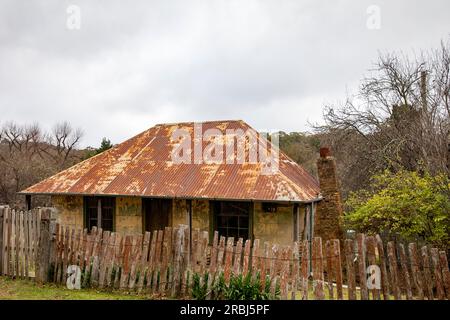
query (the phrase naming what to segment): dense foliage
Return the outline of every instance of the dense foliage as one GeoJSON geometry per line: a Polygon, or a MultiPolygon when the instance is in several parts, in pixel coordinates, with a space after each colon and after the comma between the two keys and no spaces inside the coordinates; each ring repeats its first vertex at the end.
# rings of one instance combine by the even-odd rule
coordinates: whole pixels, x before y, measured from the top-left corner
{"type": "Polygon", "coordinates": [[[316,161],[321,143],[318,135],[310,134],[299,132],[294,132],[286,133],[281,131],[279,134],[279,139],[280,149],[291,158],[291,159],[300,164],[310,173],[315,176],[317,175],[317,170],[316,161]]]}
{"type": "Polygon", "coordinates": [[[348,227],[362,232],[383,233],[391,236],[396,235],[409,240],[420,240],[446,248],[450,247],[450,181],[446,175],[440,175],[432,176],[428,173],[421,175],[416,172],[402,170],[396,173],[386,171],[373,177],[370,187],[357,192],[351,193],[346,203],[348,210],[345,219],[348,227]]]}
{"type": "Polygon", "coordinates": [[[216,281],[211,285],[211,292],[208,291],[208,273],[202,276],[198,274],[193,274],[193,284],[191,292],[192,299],[203,300],[209,295],[212,300],[271,300],[278,299],[280,295],[280,289],[278,284],[276,285],[275,292],[272,294],[270,290],[271,286],[270,278],[266,278],[264,285],[262,287],[259,272],[254,278],[250,272],[246,275],[231,275],[228,285],[225,281],[223,273],[221,273],[216,281]]]}

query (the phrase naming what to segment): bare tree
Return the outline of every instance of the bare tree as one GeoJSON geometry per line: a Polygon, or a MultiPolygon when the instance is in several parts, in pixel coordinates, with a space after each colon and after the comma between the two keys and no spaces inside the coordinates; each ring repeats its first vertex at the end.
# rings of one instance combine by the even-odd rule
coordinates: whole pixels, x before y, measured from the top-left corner
{"type": "Polygon", "coordinates": [[[333,146],[340,160],[340,171],[345,191],[358,189],[366,185],[371,175],[384,169],[396,170],[402,168],[415,171],[427,171],[433,173],[448,172],[447,163],[448,146],[450,127],[449,89],[450,79],[450,42],[443,43],[439,49],[423,53],[417,58],[413,60],[407,56],[391,54],[381,56],[374,70],[362,82],[358,94],[348,98],[341,106],[326,106],[324,113],[325,125],[314,127],[322,138],[322,142],[333,146]]]}
{"type": "Polygon", "coordinates": [[[49,143],[55,147],[56,153],[53,157],[57,163],[59,162],[61,166],[64,166],[70,154],[80,141],[83,135],[82,129],[75,129],[67,122],[63,122],[55,125],[52,131],[52,135],[50,137],[49,143]]]}
{"type": "Polygon", "coordinates": [[[19,125],[13,122],[7,122],[0,129],[0,203],[3,202],[13,205],[17,201],[16,193],[21,190],[79,161],[82,155],[78,155],[76,148],[82,137],[82,133],[80,129],[74,129],[66,122],[55,125],[54,130],[50,133],[45,133],[37,123],[29,125],[19,125]]]}

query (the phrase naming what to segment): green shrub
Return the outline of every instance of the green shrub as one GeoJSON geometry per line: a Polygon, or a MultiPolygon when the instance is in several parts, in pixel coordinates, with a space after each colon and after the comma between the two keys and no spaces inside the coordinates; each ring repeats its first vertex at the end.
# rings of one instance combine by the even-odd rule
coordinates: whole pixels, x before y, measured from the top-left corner
{"type": "Polygon", "coordinates": [[[197,300],[205,300],[208,292],[207,293],[208,281],[208,273],[204,274],[203,279],[203,281],[201,281],[201,276],[197,273],[193,275],[193,283],[191,293],[192,297],[197,300]]]}
{"type": "Polygon", "coordinates": [[[398,235],[405,240],[412,241],[421,240],[448,249],[450,242],[450,188],[448,176],[442,175],[432,176],[428,174],[421,175],[417,172],[401,171],[394,173],[386,171],[381,174],[373,176],[371,185],[367,189],[352,193],[346,203],[348,210],[345,215],[346,227],[360,232],[375,233],[384,233],[390,235],[398,235]]]}
{"type": "Polygon", "coordinates": [[[276,286],[275,294],[271,294],[270,290],[271,284],[269,277],[267,277],[263,285],[261,285],[260,276],[259,272],[254,278],[249,272],[247,275],[231,275],[230,278],[229,284],[226,284],[223,273],[221,273],[211,287],[211,291],[208,293],[208,273],[202,276],[198,274],[193,274],[193,284],[191,292],[192,299],[201,300],[205,300],[209,293],[211,300],[269,300],[278,299],[280,294],[280,289],[278,283],[276,286]]]}

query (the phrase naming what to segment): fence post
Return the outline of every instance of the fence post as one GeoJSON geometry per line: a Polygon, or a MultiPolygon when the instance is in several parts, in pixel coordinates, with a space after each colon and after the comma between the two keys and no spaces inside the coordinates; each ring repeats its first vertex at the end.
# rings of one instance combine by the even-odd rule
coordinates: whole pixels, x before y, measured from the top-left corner
{"type": "Polygon", "coordinates": [[[365,235],[361,233],[360,233],[358,234],[357,235],[357,241],[358,249],[357,253],[358,255],[358,262],[359,282],[360,288],[361,300],[368,300],[369,298],[367,287],[366,262],[366,254],[365,235]]]}
{"type": "Polygon", "coordinates": [[[324,300],[324,296],[323,287],[324,283],[323,264],[322,241],[322,237],[314,237],[313,241],[312,264],[313,268],[314,290],[314,298],[320,300],[324,300]]]}
{"type": "Polygon", "coordinates": [[[4,274],[3,273],[3,253],[4,249],[3,238],[3,227],[4,211],[4,207],[2,206],[0,206],[0,275],[4,274]]]}
{"type": "Polygon", "coordinates": [[[45,283],[49,281],[54,263],[55,251],[55,247],[56,215],[56,210],[52,208],[43,209],[41,216],[40,229],[40,234],[36,262],[36,281],[39,283],[45,283]]]}
{"type": "Polygon", "coordinates": [[[3,243],[3,222],[4,212],[5,210],[3,206],[0,206],[0,275],[4,274],[3,273],[3,252],[4,248],[3,243]]]}

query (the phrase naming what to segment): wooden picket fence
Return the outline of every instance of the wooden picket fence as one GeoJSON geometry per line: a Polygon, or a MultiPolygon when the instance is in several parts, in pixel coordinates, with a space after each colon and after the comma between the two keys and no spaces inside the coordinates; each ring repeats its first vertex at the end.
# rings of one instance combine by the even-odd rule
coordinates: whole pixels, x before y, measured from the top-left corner
{"type": "Polygon", "coordinates": [[[30,278],[34,277],[36,256],[38,247],[40,227],[40,210],[24,211],[20,211],[10,210],[6,207],[0,207],[0,274],[20,278],[30,278]]]}
{"type": "MultiPolygon", "coordinates": [[[[249,275],[260,278],[261,284],[269,279],[271,293],[279,287],[281,299],[303,300],[310,299],[390,300],[395,299],[450,299],[450,275],[446,252],[427,246],[419,248],[413,242],[406,246],[400,243],[389,242],[385,245],[380,237],[358,234],[355,239],[322,241],[319,236],[310,241],[306,240],[283,246],[267,242],[262,243],[259,239],[249,240],[226,238],[214,232],[211,243],[208,231],[191,230],[185,225],[148,232],[143,235],[124,235],[95,228],[91,232],[55,225],[52,237],[46,237],[41,229],[40,247],[50,247],[48,281],[65,285],[79,277],[81,286],[109,290],[123,290],[169,297],[190,298],[194,274],[203,275],[208,274],[208,293],[222,274],[227,284],[233,275],[249,275]]],[[[30,233],[37,229],[36,224],[40,216],[4,210],[7,214],[3,220],[3,234],[2,257],[11,272],[3,274],[20,277],[21,266],[15,267],[13,262],[20,261],[27,252],[42,252],[34,246],[36,236],[28,237],[28,242],[21,238],[28,233],[20,231],[21,226],[30,233]],[[9,230],[15,230],[11,221],[18,221],[18,236],[8,231],[5,236],[5,224],[9,230]],[[19,239],[17,244],[12,250],[10,244],[19,239]],[[33,244],[28,247],[21,242],[33,244]]],[[[31,254],[28,258],[28,263],[34,259],[40,260],[31,254]]]]}
{"type": "Polygon", "coordinates": [[[191,235],[187,226],[181,225],[175,228],[170,227],[142,235],[126,236],[94,228],[91,232],[58,227],[56,232],[57,244],[55,282],[63,283],[67,282],[67,266],[78,265],[83,276],[83,285],[87,287],[120,289],[176,297],[189,297],[193,274],[208,275],[209,290],[221,273],[229,283],[231,275],[248,274],[255,276],[259,273],[262,283],[267,276],[271,282],[271,292],[279,286],[282,299],[386,299],[450,299],[450,275],[446,253],[435,248],[422,247],[419,252],[415,243],[409,244],[406,251],[405,245],[388,242],[386,248],[379,236],[367,236],[358,233],[356,240],[344,240],[342,254],[340,240],[328,240],[323,245],[321,237],[315,237],[311,244],[306,240],[286,247],[258,240],[254,241],[220,237],[216,231],[210,244],[208,232],[194,229],[191,235]],[[379,287],[370,285],[367,281],[367,268],[370,264],[380,271],[379,287]]]}

